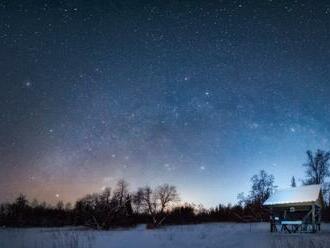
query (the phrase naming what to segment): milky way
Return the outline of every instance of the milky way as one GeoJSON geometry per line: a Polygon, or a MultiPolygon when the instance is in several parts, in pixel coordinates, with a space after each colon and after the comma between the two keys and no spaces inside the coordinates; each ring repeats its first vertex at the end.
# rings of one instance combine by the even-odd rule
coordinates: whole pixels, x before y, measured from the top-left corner
{"type": "Polygon", "coordinates": [[[112,186],[117,179],[125,178],[133,189],[147,184],[154,185],[166,182],[176,185],[183,201],[202,203],[207,206],[236,201],[237,193],[248,190],[250,177],[261,169],[273,173],[280,188],[288,186],[293,175],[298,179],[303,177],[303,164],[306,149],[329,149],[330,117],[330,69],[330,5],[322,2],[286,1],[94,1],[0,1],[0,200],[10,200],[21,191],[31,197],[54,202],[60,200],[73,201],[84,194],[99,191],[106,186],[112,186]]]}

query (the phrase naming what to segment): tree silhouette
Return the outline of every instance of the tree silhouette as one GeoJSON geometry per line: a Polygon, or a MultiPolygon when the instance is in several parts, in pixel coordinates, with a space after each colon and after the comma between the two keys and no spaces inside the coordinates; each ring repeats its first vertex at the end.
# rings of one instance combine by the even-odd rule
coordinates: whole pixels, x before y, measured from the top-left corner
{"type": "Polygon", "coordinates": [[[141,207],[152,217],[152,224],[148,227],[153,228],[159,227],[162,224],[166,217],[164,213],[171,204],[179,201],[179,197],[175,186],[172,186],[168,184],[164,184],[159,186],[154,190],[147,186],[143,188],[139,188],[134,198],[136,203],[141,207]]]}
{"type": "Polygon", "coordinates": [[[275,188],[274,183],[274,176],[270,174],[267,174],[264,170],[260,170],[259,174],[254,175],[251,179],[252,185],[250,193],[250,198],[254,203],[263,204],[263,203],[273,192],[275,188]]]}
{"type": "Polygon", "coordinates": [[[96,193],[88,195],[77,201],[75,208],[77,218],[77,222],[86,225],[99,229],[108,229],[112,226],[120,225],[125,225],[130,222],[130,218],[133,212],[132,209],[130,196],[128,190],[128,184],[123,180],[119,180],[117,185],[113,192],[112,192],[111,188],[106,188],[100,193],[96,193]]]}
{"type": "Polygon", "coordinates": [[[304,167],[306,167],[306,180],[302,181],[304,185],[319,184],[323,184],[325,180],[330,174],[329,169],[329,165],[330,153],[318,149],[314,155],[312,151],[307,151],[307,163],[303,164],[304,167]]]}
{"type": "Polygon", "coordinates": [[[296,187],[296,181],[294,176],[292,176],[291,181],[291,187],[296,187]]]}

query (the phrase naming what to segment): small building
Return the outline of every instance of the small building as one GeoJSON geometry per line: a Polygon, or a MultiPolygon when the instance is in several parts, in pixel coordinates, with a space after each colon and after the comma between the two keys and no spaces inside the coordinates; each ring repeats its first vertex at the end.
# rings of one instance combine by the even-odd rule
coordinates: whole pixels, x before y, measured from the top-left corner
{"type": "Polygon", "coordinates": [[[321,210],[323,202],[323,199],[320,185],[306,185],[308,186],[294,187],[286,189],[278,190],[266,200],[264,204],[270,211],[270,228],[271,232],[281,231],[290,232],[315,232],[320,230],[321,220],[321,210]]]}

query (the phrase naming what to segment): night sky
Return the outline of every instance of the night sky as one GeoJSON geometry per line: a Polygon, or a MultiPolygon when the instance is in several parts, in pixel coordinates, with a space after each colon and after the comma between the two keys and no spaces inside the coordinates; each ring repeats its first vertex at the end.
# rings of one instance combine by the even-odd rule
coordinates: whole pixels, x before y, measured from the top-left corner
{"type": "Polygon", "coordinates": [[[330,5],[322,1],[131,1],[77,1],[32,1],[0,0],[0,201],[11,200],[21,192],[32,198],[54,202],[59,200],[72,201],[88,193],[101,191],[104,186],[113,186],[117,179],[124,178],[129,182],[132,190],[139,186],[167,183],[176,185],[183,201],[213,206],[219,203],[236,202],[237,193],[249,190],[249,178],[261,169],[274,174],[278,187],[289,187],[291,176],[295,175],[298,181],[305,175],[301,165],[306,159],[306,149],[330,149],[330,5]]]}

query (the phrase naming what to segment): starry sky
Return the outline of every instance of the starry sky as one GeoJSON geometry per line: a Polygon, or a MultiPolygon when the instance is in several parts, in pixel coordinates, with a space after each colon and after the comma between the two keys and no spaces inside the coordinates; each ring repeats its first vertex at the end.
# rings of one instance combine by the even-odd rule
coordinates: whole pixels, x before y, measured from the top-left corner
{"type": "Polygon", "coordinates": [[[136,0],[106,1],[54,0],[34,1],[0,0],[0,200],[11,200],[20,192],[49,202],[72,201],[88,193],[101,191],[104,186],[113,186],[117,179],[124,178],[129,182],[132,190],[139,186],[167,183],[176,185],[183,201],[213,206],[219,203],[235,203],[238,192],[249,191],[249,178],[261,169],[274,174],[278,187],[289,187],[291,175],[301,180],[304,175],[302,164],[306,159],[306,149],[329,149],[330,119],[330,36],[330,4],[325,1],[225,1],[156,1],[136,0]]]}

